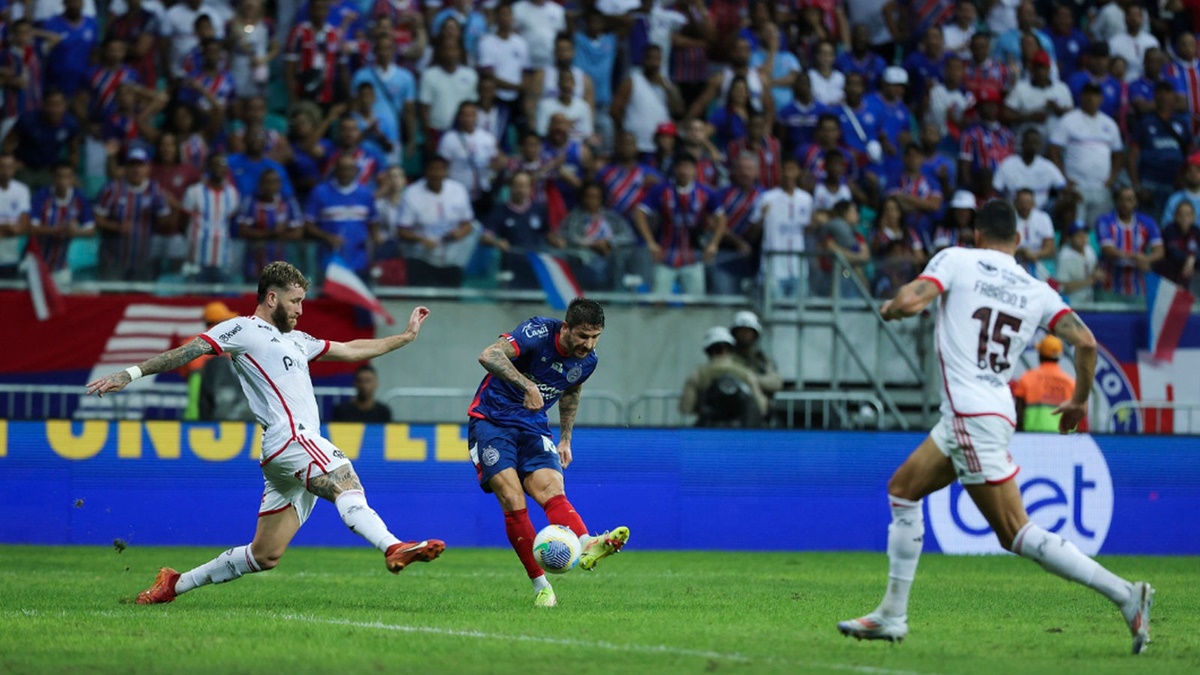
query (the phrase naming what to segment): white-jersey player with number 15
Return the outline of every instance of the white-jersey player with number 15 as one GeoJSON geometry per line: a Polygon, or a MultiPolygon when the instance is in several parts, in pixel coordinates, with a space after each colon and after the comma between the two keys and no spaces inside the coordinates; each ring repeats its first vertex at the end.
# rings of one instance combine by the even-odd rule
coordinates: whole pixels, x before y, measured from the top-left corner
{"type": "Polygon", "coordinates": [[[1030,276],[1013,258],[1019,242],[1014,208],[1005,200],[992,200],[976,216],[976,249],[950,248],[937,254],[918,279],[904,286],[880,309],[884,320],[898,320],[918,314],[940,296],[935,332],[944,384],[940,423],[889,479],[888,489],[892,521],[888,530],[889,582],[881,605],[867,616],[838,623],[839,632],[862,639],[902,640],[907,633],[907,603],[923,543],[924,527],[921,499],[958,479],[984,516],[1004,548],[1036,562],[1049,572],[1093,589],[1110,599],[1120,610],[1133,636],[1133,654],[1142,653],[1149,641],[1149,613],[1155,591],[1145,582],[1131,583],[1111,573],[1061,537],[1029,521],[1015,478],[1018,471],[1007,449],[1015,429],[1015,405],[1008,385],[1015,362],[1041,326],[1075,347],[1077,382],[1073,397],[1059,407],[1061,433],[1073,431],[1085,415],[1095,370],[1096,342],[1090,331],[1052,288],[1030,276]]]}
{"type": "Polygon", "coordinates": [[[88,384],[88,393],[115,393],[140,376],[173,370],[203,354],[229,354],[251,408],[263,429],[260,466],[265,481],[254,540],[248,545],[231,548],[209,562],[181,574],[170,568],[161,568],[153,585],[138,595],[137,604],[171,603],[176,596],[204,585],[226,582],[275,567],[295,534],[309,516],[318,497],[334,503],[345,525],[383,552],[387,569],[396,574],[414,561],[426,562],[437,558],[446,546],[439,540],[401,542],[368,504],[361,484],[347,456],[320,434],[320,418],[307,363],[315,360],[364,361],[400,348],[414,341],[430,311],[422,306],[413,310],[404,333],[377,339],[362,339],[344,343],[319,339],[295,329],[309,282],[293,265],[278,261],[265,266],[258,281],[258,307],[252,316],[232,318],[215,326],[185,345],[88,384]]]}

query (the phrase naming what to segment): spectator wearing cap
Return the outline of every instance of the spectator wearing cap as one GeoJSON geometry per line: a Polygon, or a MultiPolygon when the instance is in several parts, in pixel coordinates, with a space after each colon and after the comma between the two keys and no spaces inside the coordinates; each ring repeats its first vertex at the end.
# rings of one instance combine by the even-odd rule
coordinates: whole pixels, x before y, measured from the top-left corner
{"type": "Polygon", "coordinates": [[[1000,123],[1001,94],[997,89],[987,88],[979,93],[976,106],[977,122],[961,133],[960,142],[958,179],[960,185],[980,196],[987,195],[991,191],[992,178],[1000,163],[1015,152],[1015,138],[1012,131],[1000,123]]]}
{"type": "Polygon", "coordinates": [[[1174,219],[1162,228],[1165,252],[1165,256],[1156,267],[1156,272],[1185,288],[1190,288],[1193,295],[1200,294],[1200,278],[1195,274],[1196,259],[1200,252],[1200,228],[1196,223],[1196,211],[1190,202],[1184,201],[1174,210],[1174,219]]]}
{"type": "Polygon", "coordinates": [[[1067,181],[1061,170],[1053,162],[1039,154],[1043,143],[1043,137],[1037,128],[1031,127],[1025,130],[1021,137],[1020,153],[1010,156],[1001,162],[993,176],[992,187],[1000,195],[1009,200],[1015,199],[1017,192],[1022,189],[1030,189],[1034,198],[1034,206],[1039,209],[1050,209],[1050,200],[1067,187],[1067,181]]]}
{"type": "Polygon", "coordinates": [[[1173,193],[1166,202],[1161,218],[1162,222],[1170,222],[1175,219],[1175,211],[1179,204],[1186,202],[1190,202],[1196,212],[1200,214],[1200,149],[1190,155],[1183,172],[1181,189],[1173,193]]]}
{"type": "Polygon", "coordinates": [[[436,154],[428,161],[424,178],[410,185],[403,194],[401,210],[399,236],[411,245],[407,259],[409,284],[414,285],[457,287],[462,283],[464,269],[474,250],[476,241],[474,222],[475,218],[467,190],[462,184],[448,177],[448,162],[436,154]]]}
{"type": "Polygon", "coordinates": [[[878,54],[871,50],[869,25],[864,24],[855,24],[851,30],[851,40],[850,49],[843,52],[836,57],[833,66],[836,70],[844,75],[854,73],[862,76],[867,90],[873,92],[880,86],[885,71],[888,67],[887,62],[878,54]]]}
{"type": "Polygon", "coordinates": [[[1059,433],[1058,407],[1074,395],[1075,379],[1064,372],[1058,363],[1063,351],[1062,340],[1052,335],[1047,335],[1037,345],[1040,366],[1027,371],[1011,385],[1016,409],[1018,430],[1028,432],[1059,433]]]}
{"type": "Polygon", "coordinates": [[[678,127],[672,122],[665,122],[657,127],[654,136],[654,152],[647,155],[642,155],[642,159],[650,166],[664,176],[672,175],[679,144],[678,127]]]}
{"type": "Polygon", "coordinates": [[[732,295],[742,293],[758,272],[761,232],[751,218],[763,191],[758,181],[759,163],[753,155],[745,154],[732,162],[731,183],[717,193],[717,199],[726,216],[726,224],[714,262],[708,269],[709,293],[721,295],[732,295]]]}
{"type": "Polygon", "coordinates": [[[1097,254],[1091,243],[1091,230],[1084,223],[1077,221],[1067,227],[1063,244],[1058,253],[1054,277],[1058,284],[1058,289],[1071,305],[1076,306],[1093,302],[1095,294],[1095,287],[1105,281],[1106,277],[1104,270],[1100,268],[1097,254]]]}
{"type": "Polygon", "coordinates": [[[1099,109],[1105,114],[1115,119],[1120,114],[1121,98],[1121,83],[1109,73],[1109,46],[1104,42],[1096,42],[1091,44],[1084,62],[1084,68],[1071,76],[1067,83],[1072,93],[1076,106],[1082,106],[1083,89],[1089,84],[1095,85],[1100,91],[1102,98],[1099,109]]]}
{"type": "Polygon", "coordinates": [[[770,402],[762,390],[759,379],[751,369],[741,363],[735,356],[735,340],[729,329],[716,325],[705,333],[702,345],[708,361],[692,373],[685,382],[679,402],[679,411],[685,415],[697,414],[697,426],[705,427],[722,426],[751,427],[760,426],[770,402]]]}
{"type": "MultiPolygon", "coordinates": [[[[203,419],[200,415],[200,394],[202,377],[201,373],[206,363],[213,358],[221,358],[214,354],[204,354],[184,365],[177,370],[187,384],[187,401],[182,417],[186,421],[195,421],[203,419]]],[[[239,316],[223,302],[215,301],[203,306],[203,319],[207,330],[223,322],[239,316]]],[[[181,346],[193,338],[188,338],[177,346],[181,346]]]]}
{"type": "Polygon", "coordinates": [[[100,231],[99,274],[101,280],[147,281],[155,278],[157,271],[151,248],[152,235],[168,226],[171,207],[162,188],[150,178],[149,156],[145,148],[134,146],[126,155],[123,171],[102,189],[94,209],[97,227],[100,231]]]}
{"type": "Polygon", "coordinates": [[[1050,39],[1054,46],[1054,51],[1061,79],[1068,81],[1081,67],[1081,60],[1090,45],[1090,40],[1083,32],[1078,29],[1073,12],[1069,6],[1062,4],[1055,4],[1048,34],[1050,39]]]}
{"type": "Polygon", "coordinates": [[[1143,30],[1145,19],[1144,11],[1138,3],[1128,3],[1124,9],[1125,30],[1109,38],[1108,42],[1110,53],[1113,57],[1120,57],[1125,59],[1128,65],[1125,78],[1125,82],[1132,82],[1141,77],[1143,70],[1143,59],[1147,50],[1161,46],[1157,38],[1143,30]]]}
{"type": "Polygon", "coordinates": [[[705,292],[705,264],[715,258],[724,227],[724,215],[714,192],[696,180],[696,163],[693,157],[682,153],[675,161],[672,181],[655,186],[646,194],[634,215],[634,224],[655,263],[652,290],[657,295],[671,295],[677,283],[684,294],[702,296],[705,292]],[[652,216],[656,218],[653,229],[648,218],[652,216]],[[706,237],[710,239],[707,245],[702,243],[706,237]]]}
{"type": "Polygon", "coordinates": [[[1156,209],[1161,204],[1165,204],[1173,192],[1177,178],[1183,171],[1186,159],[1193,146],[1190,121],[1183,115],[1177,112],[1175,92],[1169,84],[1160,81],[1155,92],[1155,108],[1153,113],[1142,117],[1136,122],[1129,146],[1128,165],[1129,177],[1143,204],[1156,209]]]}
{"type": "Polygon", "coordinates": [[[1164,246],[1158,225],[1152,217],[1136,210],[1137,202],[1136,194],[1131,187],[1124,187],[1117,190],[1114,196],[1115,210],[1098,219],[1096,228],[1106,275],[1103,298],[1108,301],[1137,302],[1145,298],[1145,275],[1164,255],[1164,246]]]}
{"type": "Polygon", "coordinates": [[[1016,127],[1014,132],[1021,137],[1027,129],[1036,129],[1044,139],[1048,134],[1048,130],[1056,125],[1061,115],[1075,108],[1071,93],[1067,85],[1051,76],[1051,54],[1039,50],[1031,59],[1029,77],[1020,79],[1006,96],[1004,116],[1007,123],[1016,127]]]}
{"type": "Polygon", "coordinates": [[[733,355],[736,361],[745,366],[756,375],[764,394],[770,398],[783,388],[783,381],[775,362],[761,346],[763,328],[758,316],[752,311],[744,310],[736,313],[729,329],[734,341],[733,355]]]}
{"type": "Polygon", "coordinates": [[[1092,82],[1083,87],[1079,107],[1063,116],[1051,134],[1049,155],[1075,189],[1079,198],[1075,220],[1081,220],[1090,226],[1100,216],[1112,209],[1111,190],[1124,163],[1124,148],[1117,122],[1101,110],[1102,95],[1101,88],[1092,82]]]}
{"type": "Polygon", "coordinates": [[[974,248],[974,218],[977,202],[974,194],[965,190],[957,190],[949,203],[949,207],[945,216],[934,232],[930,247],[931,254],[935,254],[947,248],[958,246],[970,248],[974,248]]]}
{"type": "Polygon", "coordinates": [[[909,84],[909,75],[905,69],[897,66],[890,66],[884,72],[882,85],[878,93],[870,95],[868,104],[878,110],[880,118],[880,132],[879,141],[882,147],[882,174],[889,186],[896,181],[903,170],[903,150],[911,141],[911,128],[914,122],[912,113],[904,102],[905,92],[909,84]]]}
{"type": "Polygon", "coordinates": [[[1016,27],[999,35],[992,45],[992,56],[998,60],[1012,67],[1021,63],[1021,40],[1026,35],[1031,35],[1036,38],[1042,50],[1052,58],[1054,54],[1054,44],[1046,34],[1037,27],[1040,22],[1035,6],[1031,0],[1021,0],[1016,9],[1016,27]]]}
{"type": "Polygon", "coordinates": [[[964,79],[968,90],[978,99],[984,91],[991,90],[998,92],[1007,91],[1010,86],[1011,71],[1005,63],[991,56],[991,35],[986,32],[977,32],[972,36],[970,44],[970,57],[966,64],[964,79]]]}
{"type": "Polygon", "coordinates": [[[946,60],[941,81],[932,83],[926,108],[925,123],[937,125],[940,139],[946,139],[957,144],[959,135],[965,124],[965,114],[975,105],[975,95],[966,87],[965,72],[966,61],[960,56],[952,54],[946,60]]]}
{"type": "Polygon", "coordinates": [[[68,111],[68,100],[63,91],[56,89],[51,89],[46,92],[42,108],[21,114],[10,133],[4,140],[4,150],[15,155],[21,166],[21,176],[24,182],[35,189],[48,185],[51,181],[50,171],[54,165],[63,160],[77,166],[79,159],[79,149],[82,138],[82,126],[76,117],[68,111]]]}
{"type": "Polygon", "coordinates": [[[674,113],[682,113],[684,104],[678,93],[677,88],[663,77],[661,68],[662,50],[652,44],[646,48],[641,68],[631,68],[628,75],[618,87],[614,95],[612,107],[612,117],[617,132],[630,131],[636,136],[639,152],[646,154],[656,152],[654,138],[662,125],[670,123],[674,113]]]}

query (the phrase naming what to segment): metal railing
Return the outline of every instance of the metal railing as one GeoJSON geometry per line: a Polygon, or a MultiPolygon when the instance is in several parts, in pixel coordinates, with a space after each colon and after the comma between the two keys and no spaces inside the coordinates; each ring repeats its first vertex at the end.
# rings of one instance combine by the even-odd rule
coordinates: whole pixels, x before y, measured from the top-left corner
{"type": "Polygon", "coordinates": [[[785,391],[775,394],[774,405],[777,410],[782,409],[787,429],[796,428],[795,415],[797,405],[803,404],[803,423],[799,428],[814,428],[814,404],[820,410],[819,427],[823,429],[837,429],[884,428],[884,406],[875,396],[861,392],[827,391],[816,392],[804,391],[785,391]],[[851,410],[849,406],[859,404],[859,410],[851,410]]]}
{"type": "MultiPolygon", "coordinates": [[[[384,404],[391,407],[397,418],[412,423],[458,423],[465,420],[468,408],[475,395],[475,389],[400,387],[385,391],[379,398],[384,404]]],[[[581,398],[575,421],[577,425],[601,426],[615,426],[623,424],[626,417],[624,401],[615,393],[602,390],[590,390],[581,398]]],[[[559,422],[558,414],[549,414],[550,426],[557,426],[559,422]]]]}
{"type": "Polygon", "coordinates": [[[1122,401],[1112,406],[1105,420],[1107,426],[1099,431],[1114,433],[1146,433],[1146,427],[1152,427],[1162,433],[1165,413],[1171,415],[1170,423],[1175,433],[1200,433],[1200,401],[1141,400],[1143,401],[1122,401]],[[1119,419],[1131,414],[1140,416],[1142,422],[1136,432],[1121,432],[1122,426],[1116,423],[1119,419]],[[1182,422],[1178,413],[1185,411],[1186,415],[1182,422]]]}

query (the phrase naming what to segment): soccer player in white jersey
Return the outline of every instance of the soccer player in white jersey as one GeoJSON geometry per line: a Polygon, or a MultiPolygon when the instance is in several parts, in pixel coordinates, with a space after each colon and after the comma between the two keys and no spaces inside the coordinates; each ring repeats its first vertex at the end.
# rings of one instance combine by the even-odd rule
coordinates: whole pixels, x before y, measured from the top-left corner
{"type": "Polygon", "coordinates": [[[367,503],[361,483],[345,454],[320,435],[320,419],[307,363],[317,359],[360,362],[391,352],[414,341],[430,311],[424,307],[414,308],[405,332],[378,339],[362,339],[344,343],[322,340],[295,329],[309,282],[300,271],[284,261],[267,264],[259,277],[257,310],[252,316],[232,318],[213,327],[185,345],[88,384],[88,394],[115,393],[141,376],[174,370],[204,354],[229,353],[251,407],[263,429],[260,465],[266,482],[252,543],[228,549],[211,561],[182,574],[165,567],[160,569],[153,585],[138,595],[137,604],[170,603],[180,594],[211,583],[221,583],[275,567],[295,534],[310,514],[319,496],[335,504],[345,525],[383,552],[388,570],[396,574],[414,561],[428,562],[440,556],[446,545],[437,539],[401,543],[367,503]]]}
{"type": "Polygon", "coordinates": [[[1085,415],[1095,370],[1097,344],[1091,332],[1052,288],[1030,276],[1013,258],[1020,241],[1014,208],[1005,200],[989,201],[976,215],[975,249],[949,248],[936,255],[919,278],[901,288],[880,310],[884,320],[898,320],[918,314],[940,296],[935,331],[944,384],[940,421],[887,483],[892,519],[888,532],[889,582],[881,605],[866,616],[838,623],[839,632],[862,639],[902,640],[907,633],[907,603],[922,547],[924,528],[921,499],[958,479],[984,516],[1004,548],[1040,564],[1047,571],[1098,591],[1118,606],[1133,635],[1133,654],[1145,650],[1154,591],[1149,584],[1121,579],[1078,550],[1073,544],[1029,521],[1015,478],[1017,470],[1007,449],[1015,427],[1015,405],[1008,386],[1015,362],[1041,325],[1075,348],[1076,387],[1072,398],[1058,407],[1060,433],[1073,431],[1085,415]]]}

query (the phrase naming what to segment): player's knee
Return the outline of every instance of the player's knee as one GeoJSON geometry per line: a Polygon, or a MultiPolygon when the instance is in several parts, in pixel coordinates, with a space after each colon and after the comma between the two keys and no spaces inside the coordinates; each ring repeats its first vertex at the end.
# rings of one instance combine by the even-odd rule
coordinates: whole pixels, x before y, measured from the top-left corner
{"type": "Polygon", "coordinates": [[[494,491],[501,506],[505,512],[510,512],[520,510],[526,508],[525,496],[522,490],[517,486],[510,486],[506,485],[501,488],[494,491]]]}
{"type": "Polygon", "coordinates": [[[915,495],[910,481],[906,480],[901,472],[897,472],[888,480],[887,489],[889,495],[901,498],[915,501],[920,498],[920,495],[915,495]]]}
{"type": "Polygon", "coordinates": [[[260,551],[252,547],[250,552],[254,558],[256,566],[262,571],[266,571],[274,568],[279,564],[284,552],[283,550],[273,551],[260,551]]]}

